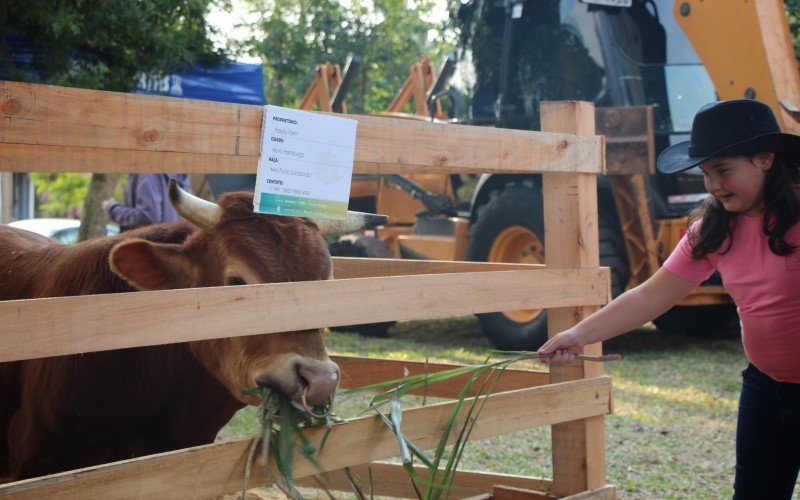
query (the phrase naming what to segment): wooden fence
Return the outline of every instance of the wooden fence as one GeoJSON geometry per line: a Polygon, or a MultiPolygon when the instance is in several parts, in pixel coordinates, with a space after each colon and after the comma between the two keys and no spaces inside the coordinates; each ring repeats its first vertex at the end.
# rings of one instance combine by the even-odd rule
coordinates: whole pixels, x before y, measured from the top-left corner
{"type": "MultiPolygon", "coordinates": [[[[516,131],[359,116],[354,171],[365,173],[487,173],[543,173],[547,267],[530,265],[334,258],[335,280],[116,294],[0,302],[0,362],[175,342],[254,334],[381,321],[421,319],[506,310],[548,308],[551,333],[564,329],[609,300],[609,273],[598,261],[596,175],[604,171],[604,138],[595,135],[593,105],[581,101],[542,104],[543,132],[516,131]],[[115,336],[106,335],[109,318],[114,318],[115,336]]],[[[263,111],[260,107],[75,89],[0,81],[0,172],[119,172],[255,173],[257,167],[263,111]]],[[[616,490],[605,482],[603,415],[611,412],[611,382],[598,363],[577,363],[545,372],[508,369],[484,409],[471,440],[544,425],[552,426],[553,480],[461,470],[456,477],[454,496],[539,497],[614,498],[616,490]]],[[[1,485],[0,497],[205,498],[241,490],[249,439],[208,445],[1,485]]],[[[367,416],[336,424],[318,461],[330,472],[349,466],[357,472],[372,462],[398,455],[396,438],[377,417],[367,416]]],[[[343,386],[350,387],[447,366],[336,356],[343,373],[343,386]]],[[[404,410],[403,430],[422,449],[433,448],[454,405],[452,401],[404,410]]],[[[396,464],[371,463],[377,494],[413,497],[405,471],[396,464]]],[[[454,398],[461,386],[458,380],[427,391],[430,396],[454,398]]],[[[309,464],[296,460],[295,476],[300,479],[317,473],[309,464]]],[[[269,484],[268,475],[256,469],[249,485],[269,484]]],[[[325,429],[309,429],[310,438],[317,441],[325,429]]],[[[341,484],[340,474],[328,474],[333,487],[341,484]]],[[[588,353],[599,354],[600,345],[587,346],[588,353]]]]}

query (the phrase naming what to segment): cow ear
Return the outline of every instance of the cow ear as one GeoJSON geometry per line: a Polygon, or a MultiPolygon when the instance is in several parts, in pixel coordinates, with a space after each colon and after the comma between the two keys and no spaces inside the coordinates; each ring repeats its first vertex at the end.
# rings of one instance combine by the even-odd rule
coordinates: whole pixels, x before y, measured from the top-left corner
{"type": "Polygon", "coordinates": [[[191,287],[190,267],[188,260],[181,250],[180,245],[154,243],[149,241],[137,239],[131,239],[117,245],[112,250],[109,257],[111,269],[138,290],[160,290],[191,287]]]}

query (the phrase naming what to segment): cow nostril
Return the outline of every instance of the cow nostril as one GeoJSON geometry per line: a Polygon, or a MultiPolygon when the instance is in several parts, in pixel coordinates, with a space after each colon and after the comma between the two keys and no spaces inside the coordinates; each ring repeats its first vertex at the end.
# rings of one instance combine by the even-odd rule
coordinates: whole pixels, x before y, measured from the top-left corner
{"type": "Polygon", "coordinates": [[[327,404],[323,406],[322,405],[323,411],[320,413],[315,412],[314,409],[309,407],[307,400],[308,386],[306,386],[303,391],[301,398],[302,405],[307,414],[317,418],[324,418],[328,416],[331,412],[333,407],[333,396],[331,396],[327,404]]]}
{"type": "Polygon", "coordinates": [[[330,404],[338,386],[339,378],[338,367],[333,363],[326,363],[325,362],[302,362],[298,364],[297,371],[298,375],[305,386],[304,394],[307,398],[308,405],[313,406],[322,406],[330,404]]]}

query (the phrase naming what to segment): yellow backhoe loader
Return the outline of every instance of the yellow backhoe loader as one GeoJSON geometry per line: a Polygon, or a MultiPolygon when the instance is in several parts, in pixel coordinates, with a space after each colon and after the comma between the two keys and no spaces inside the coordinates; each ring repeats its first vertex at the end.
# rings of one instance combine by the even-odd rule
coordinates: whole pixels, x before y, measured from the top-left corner
{"type": "MultiPolygon", "coordinates": [[[[499,51],[472,58],[477,76],[468,123],[517,128],[537,128],[538,103],[543,100],[591,99],[596,103],[597,133],[607,136],[607,175],[597,179],[601,264],[611,267],[614,296],[644,281],[656,271],[685,230],[687,214],[706,196],[700,172],[691,171],[667,177],[654,172],[654,159],[661,149],[687,138],[695,111],[704,103],[717,99],[758,98],[771,106],[785,131],[800,134],[800,74],[781,0],[567,0],[544,2],[537,0],[509,0],[504,4],[481,2],[482,12],[470,11],[472,3],[464,3],[458,17],[483,22],[481,30],[465,48],[473,48],[480,42],[499,51]]],[[[349,254],[426,259],[545,263],[540,175],[481,175],[469,202],[460,202],[453,197],[458,177],[430,174],[425,176],[354,178],[350,204],[389,215],[391,224],[376,231],[375,239],[360,235],[350,241],[361,249],[349,254]]],[[[732,326],[737,322],[736,309],[715,275],[674,308],[654,321],[658,329],[700,335],[732,326]]],[[[547,338],[546,311],[528,310],[478,315],[485,335],[500,349],[535,349],[547,338]]],[[[420,119],[447,120],[439,100],[445,87],[423,58],[410,67],[409,78],[386,114],[420,119]]],[[[383,334],[390,324],[362,325],[363,333],[383,334]]]]}

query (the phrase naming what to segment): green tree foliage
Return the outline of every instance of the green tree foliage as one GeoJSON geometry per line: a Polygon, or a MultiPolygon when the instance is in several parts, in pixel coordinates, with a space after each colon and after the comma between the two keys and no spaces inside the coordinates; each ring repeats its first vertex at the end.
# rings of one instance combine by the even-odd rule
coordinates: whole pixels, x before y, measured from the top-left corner
{"type": "MultiPolygon", "coordinates": [[[[213,48],[205,17],[211,5],[225,5],[229,0],[3,0],[0,4],[0,77],[13,80],[39,82],[65,86],[128,92],[137,86],[139,74],[160,75],[178,68],[199,63],[213,64],[221,60],[222,54],[213,48]],[[11,56],[10,39],[18,39],[32,55],[32,59],[21,66],[11,56]]],[[[90,179],[84,174],[34,175],[37,197],[41,198],[39,215],[64,216],[84,216],[84,224],[103,232],[104,222],[97,203],[84,204],[90,179]]],[[[111,193],[114,184],[104,175],[96,174],[93,179],[95,184],[110,184],[103,190],[111,193]]]]}
{"type": "Polygon", "coordinates": [[[238,49],[260,57],[264,61],[267,103],[291,107],[297,105],[314,77],[313,70],[317,64],[328,62],[344,65],[349,53],[358,55],[362,62],[357,78],[347,97],[348,111],[359,113],[373,113],[384,111],[408,75],[408,67],[421,55],[427,55],[436,64],[451,47],[441,34],[441,27],[423,18],[430,17],[434,7],[434,0],[379,0],[373,3],[360,0],[354,0],[348,5],[343,2],[328,0],[248,0],[251,9],[262,16],[253,28],[253,36],[239,45],[238,49]]]}
{"type": "Polygon", "coordinates": [[[790,29],[794,44],[795,51],[799,60],[800,60],[800,0],[785,0],[785,7],[790,29]]]}
{"type": "MultiPolygon", "coordinates": [[[[50,173],[31,173],[31,179],[34,184],[37,202],[35,208],[37,217],[64,217],[73,218],[81,216],[80,210],[83,205],[90,182],[90,175],[78,173],[64,173],[60,174],[50,173]]],[[[118,186],[115,196],[121,199],[121,190],[118,186]]]]}
{"type": "Polygon", "coordinates": [[[3,22],[5,35],[18,35],[33,52],[33,61],[29,68],[12,67],[5,36],[0,41],[0,54],[5,65],[3,69],[15,79],[25,81],[40,78],[45,82],[58,85],[119,91],[128,91],[136,87],[137,77],[141,72],[161,74],[180,66],[201,61],[212,62],[220,57],[209,40],[205,17],[212,2],[218,3],[224,0],[11,0],[0,6],[0,18],[3,22]]]}
{"type": "Polygon", "coordinates": [[[31,176],[34,183],[38,202],[37,215],[41,217],[76,217],[80,214],[76,212],[83,204],[90,178],[89,174],[65,174],[43,173],[33,173],[31,176]]]}

